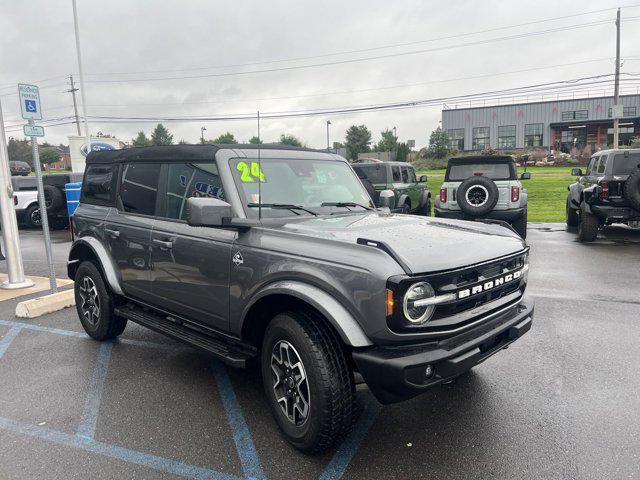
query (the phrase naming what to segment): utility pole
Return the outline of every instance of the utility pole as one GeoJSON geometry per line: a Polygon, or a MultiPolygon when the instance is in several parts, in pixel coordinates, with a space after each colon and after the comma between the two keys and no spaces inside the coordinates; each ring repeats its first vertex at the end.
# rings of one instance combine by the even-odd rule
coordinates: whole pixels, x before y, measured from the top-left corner
{"type": "MultiPolygon", "coordinates": [[[[620,31],[621,27],[620,12],[620,7],[617,11],[616,28],[616,51],[615,76],[614,99],[614,106],[617,106],[619,101],[619,88],[620,66],[620,31]]],[[[619,147],[619,119],[616,114],[613,121],[613,148],[616,149],[619,147]]]]}
{"type": "Polygon", "coordinates": [[[33,282],[24,276],[23,264],[21,254],[16,215],[13,203],[13,192],[9,167],[9,161],[5,136],[2,109],[0,104],[0,219],[2,226],[2,235],[4,242],[4,253],[6,258],[8,279],[0,285],[0,288],[9,289],[15,289],[33,286],[33,282]]]}
{"type": "Polygon", "coordinates": [[[327,150],[329,153],[330,149],[330,144],[329,129],[330,124],[331,126],[331,121],[329,120],[326,121],[327,137],[327,150]]]}
{"type": "Polygon", "coordinates": [[[75,92],[76,92],[80,89],[75,88],[74,84],[73,75],[69,75],[70,85],[70,89],[65,91],[72,94],[74,110],[76,127],[77,127],[77,132],[78,136],[81,136],[81,133],[79,119],[77,104],[76,96],[75,92]]]}
{"type": "Polygon", "coordinates": [[[87,147],[87,156],[92,150],[91,143],[91,139],[87,113],[86,90],[84,82],[84,78],[82,60],[80,41],[76,0],[72,0],[72,6],[74,22],[74,26],[76,46],[76,50],[79,70],[80,84],[80,91],[81,95],[86,137],[87,147]]]}
{"type": "Polygon", "coordinates": [[[204,135],[204,131],[206,131],[207,130],[205,126],[203,126],[200,128],[201,132],[201,144],[204,144],[205,142],[204,135]]]}

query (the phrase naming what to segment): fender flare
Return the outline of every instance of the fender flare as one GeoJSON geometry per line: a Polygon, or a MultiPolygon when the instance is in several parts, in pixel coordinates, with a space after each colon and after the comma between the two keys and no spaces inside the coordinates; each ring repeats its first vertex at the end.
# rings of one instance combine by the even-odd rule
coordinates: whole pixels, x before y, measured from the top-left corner
{"type": "Polygon", "coordinates": [[[430,192],[427,190],[423,190],[420,197],[419,206],[417,207],[421,208],[425,206],[429,200],[431,196],[430,192]]]}
{"type": "Polygon", "coordinates": [[[98,260],[108,284],[114,293],[121,295],[123,294],[120,282],[112,261],[111,257],[101,242],[95,238],[87,236],[76,240],[71,247],[67,264],[68,277],[73,278],[75,269],[80,261],[78,257],[78,252],[81,246],[91,250],[98,260]]]}
{"type": "Polygon", "coordinates": [[[406,194],[402,194],[399,199],[396,205],[396,209],[399,209],[403,207],[406,202],[407,204],[407,201],[408,199],[410,204],[409,196],[406,194]]]}
{"type": "Polygon", "coordinates": [[[576,183],[569,185],[568,189],[570,193],[570,197],[571,203],[576,209],[580,209],[581,198],[580,200],[581,193],[580,184],[576,183]]]}
{"type": "Polygon", "coordinates": [[[357,321],[345,307],[332,296],[323,290],[313,285],[298,281],[282,280],[267,285],[254,295],[251,301],[245,308],[242,314],[241,329],[243,328],[249,311],[257,301],[270,295],[279,294],[289,295],[307,303],[319,311],[335,329],[346,344],[355,347],[365,347],[373,345],[357,321]]]}

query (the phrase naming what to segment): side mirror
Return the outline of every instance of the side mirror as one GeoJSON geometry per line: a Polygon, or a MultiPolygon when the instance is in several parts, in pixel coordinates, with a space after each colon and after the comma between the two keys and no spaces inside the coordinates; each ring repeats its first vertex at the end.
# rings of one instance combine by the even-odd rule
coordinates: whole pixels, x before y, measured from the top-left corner
{"type": "Polygon", "coordinates": [[[187,223],[192,226],[196,226],[219,227],[223,226],[223,219],[229,219],[232,215],[232,209],[230,204],[221,200],[213,198],[201,198],[193,197],[187,199],[187,223]]]}
{"type": "Polygon", "coordinates": [[[523,180],[529,180],[531,177],[531,173],[529,172],[523,172],[522,174],[521,172],[520,179],[523,180]]]}
{"type": "Polygon", "coordinates": [[[581,168],[579,168],[575,167],[571,169],[571,175],[574,176],[583,176],[583,172],[582,172],[581,168]]]}
{"type": "Polygon", "coordinates": [[[429,180],[428,179],[427,175],[421,175],[418,180],[421,183],[425,183],[429,180]]]}
{"type": "Polygon", "coordinates": [[[386,190],[380,191],[379,202],[381,207],[386,207],[392,210],[395,208],[395,195],[393,190],[386,190]]]}

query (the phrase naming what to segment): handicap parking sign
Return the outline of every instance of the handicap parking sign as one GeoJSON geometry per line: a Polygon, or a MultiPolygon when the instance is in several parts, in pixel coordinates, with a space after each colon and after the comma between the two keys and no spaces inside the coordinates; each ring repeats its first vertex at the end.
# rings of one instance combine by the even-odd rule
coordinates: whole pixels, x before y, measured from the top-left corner
{"type": "Polygon", "coordinates": [[[37,106],[35,100],[33,100],[25,99],[25,110],[28,112],[37,112],[37,106]]]}
{"type": "Polygon", "coordinates": [[[39,89],[36,85],[20,84],[18,86],[20,103],[22,118],[30,120],[42,120],[42,114],[40,104],[39,89]]]}

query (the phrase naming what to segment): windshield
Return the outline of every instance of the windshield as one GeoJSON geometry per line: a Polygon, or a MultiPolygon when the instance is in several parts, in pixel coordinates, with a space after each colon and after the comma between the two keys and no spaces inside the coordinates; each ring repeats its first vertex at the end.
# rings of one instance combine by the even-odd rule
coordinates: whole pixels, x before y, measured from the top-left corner
{"type": "Polygon", "coordinates": [[[636,170],[640,168],[640,153],[633,153],[626,157],[622,154],[617,154],[614,161],[612,173],[614,175],[625,175],[633,173],[636,170]]]}
{"type": "Polygon", "coordinates": [[[236,184],[248,215],[254,218],[258,216],[258,203],[262,204],[262,217],[275,217],[299,215],[312,215],[316,213],[329,213],[336,210],[344,211],[353,210],[361,211],[372,206],[367,192],[359,179],[347,163],[341,161],[296,159],[262,159],[259,166],[257,159],[231,159],[230,164],[236,184]],[[296,206],[301,208],[290,208],[282,206],[296,206]]]}
{"type": "Polygon", "coordinates": [[[504,163],[489,163],[485,164],[481,163],[475,163],[473,164],[469,164],[451,165],[448,174],[449,181],[461,181],[473,176],[484,176],[494,180],[507,180],[511,179],[511,169],[510,164],[504,163]]]}

